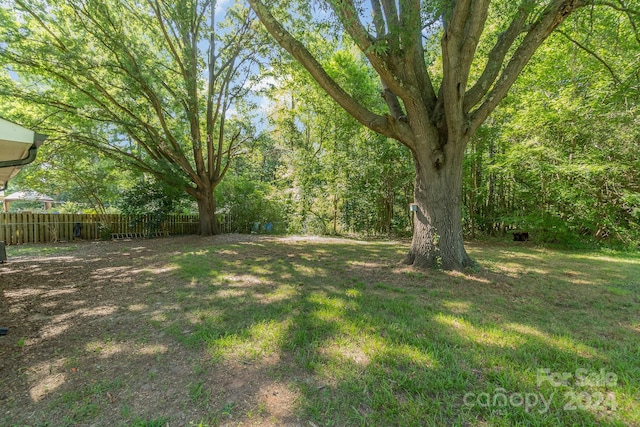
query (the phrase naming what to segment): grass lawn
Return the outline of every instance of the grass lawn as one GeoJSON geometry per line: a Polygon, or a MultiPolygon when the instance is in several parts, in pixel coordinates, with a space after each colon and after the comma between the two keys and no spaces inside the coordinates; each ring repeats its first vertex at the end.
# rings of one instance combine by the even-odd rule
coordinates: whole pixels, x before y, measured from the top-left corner
{"type": "MultiPolygon", "coordinates": [[[[194,425],[412,426],[476,426],[640,425],[640,253],[564,251],[541,248],[528,243],[470,242],[467,248],[479,267],[464,273],[414,270],[399,263],[408,247],[406,243],[312,238],[272,238],[217,242],[195,238],[180,240],[180,250],[164,251],[157,248],[137,260],[128,287],[145,290],[144,304],[122,305],[143,325],[162,332],[185,350],[195,375],[183,388],[191,403],[205,409],[192,419],[194,425]]],[[[117,425],[176,425],[170,413],[143,419],[120,408],[117,425]]],[[[113,397],[128,386],[125,377],[101,383],[113,397]]],[[[101,425],[99,407],[80,423],[101,425]]],[[[83,249],[82,243],[59,252],[66,258],[83,249]]],[[[162,238],[135,244],[162,247],[162,238]]],[[[55,255],[50,246],[38,260],[55,255]]],[[[100,348],[117,345],[117,336],[100,348]]],[[[21,248],[23,257],[39,255],[21,248]]],[[[20,351],[28,350],[29,342],[21,342],[20,351]]]]}

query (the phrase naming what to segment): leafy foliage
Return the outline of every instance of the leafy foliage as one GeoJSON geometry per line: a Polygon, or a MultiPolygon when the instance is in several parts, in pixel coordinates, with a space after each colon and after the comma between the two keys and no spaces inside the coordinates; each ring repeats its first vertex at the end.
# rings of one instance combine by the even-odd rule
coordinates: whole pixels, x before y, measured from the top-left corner
{"type": "Polygon", "coordinates": [[[537,241],[573,244],[583,241],[593,241],[623,244],[633,246],[640,242],[640,229],[637,216],[640,185],[636,171],[640,168],[638,145],[640,138],[637,127],[640,93],[640,79],[635,68],[627,66],[639,58],[637,51],[631,48],[636,42],[634,30],[628,22],[618,21],[616,28],[602,28],[589,40],[583,36],[576,44],[567,43],[567,39],[578,38],[586,16],[579,15],[573,25],[550,40],[523,75],[503,104],[479,132],[471,143],[465,165],[465,195],[468,230],[472,233],[494,234],[512,228],[531,231],[537,241]],[[611,46],[606,54],[597,46],[611,46]]]}
{"type": "MultiPolygon", "coordinates": [[[[405,234],[410,226],[407,205],[412,199],[412,167],[408,151],[386,138],[364,129],[328,97],[296,63],[282,61],[277,64],[278,82],[268,93],[271,100],[270,122],[274,129],[273,137],[276,141],[281,159],[276,181],[285,194],[290,231],[317,234],[362,233],[373,234],[405,234]]],[[[327,53],[328,70],[332,75],[374,109],[382,109],[382,98],[375,96],[377,84],[373,76],[367,69],[360,55],[354,50],[340,49],[338,42],[334,41],[334,50],[327,53]]]]}
{"type": "Polygon", "coordinates": [[[35,162],[23,168],[21,172],[11,183],[11,188],[18,190],[33,190],[54,197],[58,203],[65,203],[66,207],[56,206],[57,211],[75,213],[79,212],[104,214],[113,211],[122,190],[129,187],[129,182],[137,175],[126,168],[119,162],[85,146],[70,143],[66,141],[48,141],[39,148],[35,162]]]}
{"type": "Polygon", "coordinates": [[[128,215],[143,215],[162,216],[174,213],[183,213],[189,209],[189,203],[184,194],[169,186],[160,181],[151,179],[140,180],[129,189],[122,194],[119,201],[119,206],[122,213],[128,215]]]}
{"type": "Polygon", "coordinates": [[[246,96],[251,87],[245,83],[255,64],[258,47],[250,36],[252,21],[247,9],[238,4],[228,7],[223,20],[216,21],[216,4],[206,0],[145,2],[113,0],[100,1],[74,0],[55,1],[18,0],[2,3],[6,6],[0,13],[0,95],[3,99],[2,113],[12,116],[23,115],[31,128],[56,137],[50,143],[63,140],[87,146],[187,193],[199,202],[202,234],[215,233],[213,194],[243,142],[253,137],[254,132],[249,116],[239,116],[248,110],[246,96]]]}
{"type": "MultiPolygon", "coordinates": [[[[63,209],[105,212],[117,203],[125,212],[158,213],[185,208],[174,200],[186,192],[227,219],[227,231],[250,232],[253,224],[272,222],[282,231],[323,234],[409,234],[415,224],[407,206],[414,201],[415,158],[421,142],[395,144],[386,132],[363,130],[361,116],[343,111],[327,91],[327,84],[308,74],[300,60],[278,50],[240,5],[231,6],[221,22],[207,1],[137,3],[116,1],[92,2],[77,0],[52,2],[45,13],[40,1],[9,1],[0,12],[2,22],[0,56],[5,71],[0,78],[1,112],[52,135],[33,166],[26,168],[12,184],[20,189],[32,188],[69,202],[63,209]],[[260,114],[258,101],[268,115],[269,133],[256,138],[257,130],[251,120],[260,114]],[[252,85],[262,88],[263,101],[249,96],[252,85]],[[149,186],[139,183],[141,169],[149,186]],[[258,62],[269,53],[270,65],[258,62]],[[228,170],[231,181],[221,185],[228,170]],[[196,11],[199,21],[189,21],[196,11]]],[[[578,8],[540,48],[494,112],[468,142],[463,162],[463,222],[467,235],[503,235],[513,230],[527,230],[535,241],[573,244],[588,241],[636,246],[640,240],[639,115],[640,86],[637,12],[602,6],[578,8]]],[[[363,43],[352,30],[357,17],[345,15],[350,2],[320,6],[311,2],[283,2],[271,11],[315,57],[328,78],[370,113],[401,130],[424,119],[395,114],[387,96],[388,76],[375,60],[398,60],[406,32],[362,17],[368,31],[385,33],[364,50],[354,47],[363,43]],[[286,7],[296,10],[287,16],[286,7]]],[[[482,34],[469,69],[467,96],[473,98],[472,86],[491,70],[492,50],[507,33],[514,17],[523,16],[523,31],[541,16],[540,3],[491,2],[482,34]]],[[[458,12],[443,2],[422,2],[424,66],[439,97],[456,71],[440,51],[447,27],[458,12]]],[[[407,114],[410,97],[391,82],[396,95],[401,94],[400,111],[407,114]]],[[[525,36],[518,36],[505,58],[509,58],[525,36]]],[[[499,84],[497,79],[487,87],[493,91],[499,84]]],[[[507,62],[494,72],[504,73],[507,62]]]]}
{"type": "Polygon", "coordinates": [[[151,178],[146,180],[141,179],[129,189],[122,194],[119,201],[119,207],[122,213],[126,215],[131,215],[135,217],[148,217],[145,223],[149,225],[148,233],[160,231],[160,226],[167,215],[174,213],[184,213],[189,207],[189,202],[186,198],[184,193],[162,182],[151,178]]]}
{"type": "Polygon", "coordinates": [[[219,186],[216,192],[217,205],[220,207],[219,211],[226,219],[230,226],[224,231],[245,233],[262,231],[271,232],[285,232],[285,220],[284,207],[276,189],[267,183],[251,180],[241,176],[229,175],[227,179],[219,186]]]}

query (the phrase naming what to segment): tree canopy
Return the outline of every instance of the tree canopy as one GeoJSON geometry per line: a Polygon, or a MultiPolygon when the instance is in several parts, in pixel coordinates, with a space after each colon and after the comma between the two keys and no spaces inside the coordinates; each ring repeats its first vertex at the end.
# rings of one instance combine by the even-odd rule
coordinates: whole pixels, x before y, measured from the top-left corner
{"type": "Polygon", "coordinates": [[[138,1],[120,0],[90,1],[84,0],[46,1],[32,0],[4,1],[0,17],[0,58],[4,71],[0,79],[0,96],[11,101],[2,103],[6,114],[27,117],[39,131],[51,135],[51,140],[61,139],[97,149],[119,161],[122,168],[133,167],[188,193],[198,201],[200,216],[200,233],[207,234],[216,233],[214,188],[220,183],[242,143],[254,136],[255,132],[247,116],[246,95],[250,89],[249,78],[256,58],[257,40],[249,36],[252,23],[249,11],[238,4],[228,7],[222,19],[218,18],[215,2],[204,0],[179,1],[161,0],[138,1]]]}
{"type": "MultiPolygon", "coordinates": [[[[198,200],[203,233],[218,231],[213,212],[221,209],[227,231],[250,231],[256,222],[278,222],[278,229],[293,232],[415,234],[407,261],[415,265],[460,268],[470,264],[462,242],[463,233],[494,235],[513,229],[530,230],[538,240],[565,242],[582,238],[636,242],[640,239],[640,211],[637,114],[640,95],[638,11],[623,1],[539,1],[307,2],[268,3],[250,0],[262,20],[288,52],[273,49],[246,9],[237,4],[224,11],[205,1],[106,1],[99,4],[78,0],[50,3],[23,0],[3,3],[0,54],[4,72],[0,79],[1,113],[51,136],[39,171],[27,167],[19,185],[47,180],[74,182],[74,192],[92,200],[98,211],[101,203],[150,205],[142,195],[146,183],[165,182],[148,190],[154,202],[178,189],[198,200]],[[261,102],[269,134],[258,138],[252,121],[261,102]],[[251,95],[252,82],[258,82],[267,103],[251,95]],[[125,180],[139,182],[126,199],[116,194],[133,186],[125,180]],[[221,180],[230,171],[229,183],[221,180]]],[[[48,187],[68,195],[71,188],[48,187]]]]}
{"type": "MultiPolygon", "coordinates": [[[[363,125],[383,135],[396,139],[412,151],[416,173],[414,196],[417,208],[412,247],[405,261],[422,267],[439,265],[451,269],[459,269],[472,264],[464,248],[462,233],[462,179],[463,159],[470,139],[505,97],[530,60],[546,39],[569,17],[584,9],[597,21],[601,18],[600,9],[604,7],[636,16],[637,11],[627,8],[623,2],[616,3],[582,0],[518,1],[461,0],[452,2],[434,1],[345,1],[328,1],[326,10],[360,50],[380,79],[382,94],[388,107],[387,114],[378,113],[365,105],[334,78],[312,44],[297,32],[297,26],[288,24],[299,16],[294,8],[256,0],[248,0],[261,21],[277,42],[295,58],[333,99],[363,125]]],[[[635,23],[627,29],[636,33],[635,23]]]]}

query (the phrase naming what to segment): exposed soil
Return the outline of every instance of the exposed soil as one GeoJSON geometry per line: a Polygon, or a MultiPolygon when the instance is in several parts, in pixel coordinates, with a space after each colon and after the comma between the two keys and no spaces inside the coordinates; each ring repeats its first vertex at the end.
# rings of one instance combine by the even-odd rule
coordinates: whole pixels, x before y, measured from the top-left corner
{"type": "Polygon", "coordinates": [[[298,419],[292,408],[296,397],[287,383],[291,378],[275,379],[263,364],[278,364],[278,360],[262,360],[260,367],[238,361],[213,364],[202,349],[187,348],[157,324],[165,312],[181,309],[175,301],[172,287],[177,279],[166,268],[166,259],[184,247],[260,239],[255,236],[226,235],[209,238],[185,237],[151,240],[73,243],[75,249],[41,257],[10,256],[8,263],[0,264],[0,325],[10,328],[7,336],[0,336],[0,425],[105,425],[262,425],[312,425],[298,419]]]}

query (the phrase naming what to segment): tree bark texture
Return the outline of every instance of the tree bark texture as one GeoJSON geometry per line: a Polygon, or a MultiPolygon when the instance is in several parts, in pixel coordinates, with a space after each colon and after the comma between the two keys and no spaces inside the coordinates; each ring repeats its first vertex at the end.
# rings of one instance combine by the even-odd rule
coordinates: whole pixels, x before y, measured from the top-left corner
{"type": "Polygon", "coordinates": [[[449,270],[460,270],[473,264],[464,247],[461,212],[462,200],[462,155],[436,166],[428,156],[419,153],[414,156],[415,173],[414,202],[417,206],[417,210],[414,214],[414,226],[412,244],[406,258],[405,263],[421,268],[437,267],[449,270]]]}
{"type": "Polygon", "coordinates": [[[215,197],[212,189],[208,190],[199,190],[196,196],[197,200],[199,215],[199,227],[198,234],[204,236],[216,235],[220,233],[216,216],[215,214],[216,210],[216,206],[215,197]]]}

